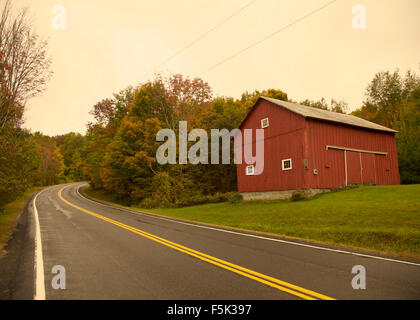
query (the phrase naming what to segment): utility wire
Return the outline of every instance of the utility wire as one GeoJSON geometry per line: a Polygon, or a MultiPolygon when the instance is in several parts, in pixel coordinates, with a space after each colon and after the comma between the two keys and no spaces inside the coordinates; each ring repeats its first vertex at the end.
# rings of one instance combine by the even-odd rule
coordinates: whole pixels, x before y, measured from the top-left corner
{"type": "Polygon", "coordinates": [[[236,52],[230,56],[222,60],[204,71],[199,74],[199,76],[200,76],[208,72],[226,62],[230,60],[244,52],[257,45],[267,40],[272,37],[296,24],[305,19],[318,12],[336,2],[338,0],[334,0],[329,2],[309,13],[301,17],[287,25],[277,30],[261,39],[246,47],[236,52]]]}
{"type": "Polygon", "coordinates": [[[196,43],[202,39],[210,33],[218,28],[229,20],[235,16],[254,3],[257,0],[252,0],[244,6],[223,20],[218,24],[212,28],[208,30],[192,41],[184,47],[179,50],[172,55],[159,65],[156,67],[159,68],[177,56],[182,52],[189,48],[196,43]]]}

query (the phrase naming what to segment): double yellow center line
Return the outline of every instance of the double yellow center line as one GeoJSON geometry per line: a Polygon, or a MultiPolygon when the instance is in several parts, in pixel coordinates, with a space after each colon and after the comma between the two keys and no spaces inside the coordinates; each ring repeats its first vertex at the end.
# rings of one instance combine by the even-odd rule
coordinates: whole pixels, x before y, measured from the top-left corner
{"type": "Polygon", "coordinates": [[[307,300],[315,300],[319,299],[328,300],[335,300],[332,298],[324,295],[283,281],[257,272],[203,253],[181,245],[162,238],[106,217],[86,209],[80,207],[63,198],[62,191],[70,186],[66,186],[59,190],[58,197],[64,202],[70,206],[97,218],[108,222],[149,239],[156,242],[204,261],[248,278],[259,282],[279,290],[307,300]]]}

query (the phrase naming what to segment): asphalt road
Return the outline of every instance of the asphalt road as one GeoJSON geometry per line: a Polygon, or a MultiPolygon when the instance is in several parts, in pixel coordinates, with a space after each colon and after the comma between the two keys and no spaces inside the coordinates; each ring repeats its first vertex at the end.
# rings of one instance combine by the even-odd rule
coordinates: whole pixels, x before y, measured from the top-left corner
{"type": "MultiPolygon", "coordinates": [[[[33,294],[42,299],[319,299],[420,299],[420,262],[410,261],[414,264],[336,252],[331,248],[309,243],[276,241],[282,238],[255,237],[252,233],[233,233],[223,229],[219,230],[139,213],[135,213],[100,204],[85,198],[78,193],[81,183],[50,187],[36,196],[36,215],[32,204],[28,206],[32,226],[31,233],[36,236],[38,221],[43,255],[35,248],[35,290],[31,293],[28,288],[15,291],[13,298],[27,297],[33,294]],[[352,267],[361,264],[366,270],[366,290],[355,290],[352,286],[352,267]],[[65,267],[66,289],[56,289],[52,288],[53,267],[59,265],[65,267]]],[[[21,278],[30,272],[22,272],[21,278]]],[[[26,283],[22,279],[17,283],[26,283]]]]}

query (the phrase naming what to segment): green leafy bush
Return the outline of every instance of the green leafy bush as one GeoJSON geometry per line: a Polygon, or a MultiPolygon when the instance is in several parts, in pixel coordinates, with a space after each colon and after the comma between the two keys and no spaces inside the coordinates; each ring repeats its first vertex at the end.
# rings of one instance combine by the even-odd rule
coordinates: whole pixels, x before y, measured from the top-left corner
{"type": "Polygon", "coordinates": [[[243,196],[239,193],[237,192],[233,192],[228,194],[228,199],[229,203],[238,203],[242,201],[243,200],[243,196]]]}

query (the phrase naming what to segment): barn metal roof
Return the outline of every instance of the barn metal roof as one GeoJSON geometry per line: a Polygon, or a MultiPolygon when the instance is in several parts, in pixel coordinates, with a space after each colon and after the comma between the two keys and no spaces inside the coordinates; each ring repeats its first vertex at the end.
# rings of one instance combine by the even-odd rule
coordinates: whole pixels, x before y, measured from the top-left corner
{"type": "Polygon", "coordinates": [[[395,133],[399,131],[397,131],[363,119],[355,116],[334,112],[317,108],[302,105],[271,98],[262,96],[260,98],[282,107],[292,112],[300,115],[306,118],[311,118],[340,123],[348,125],[376,130],[395,133]]]}

